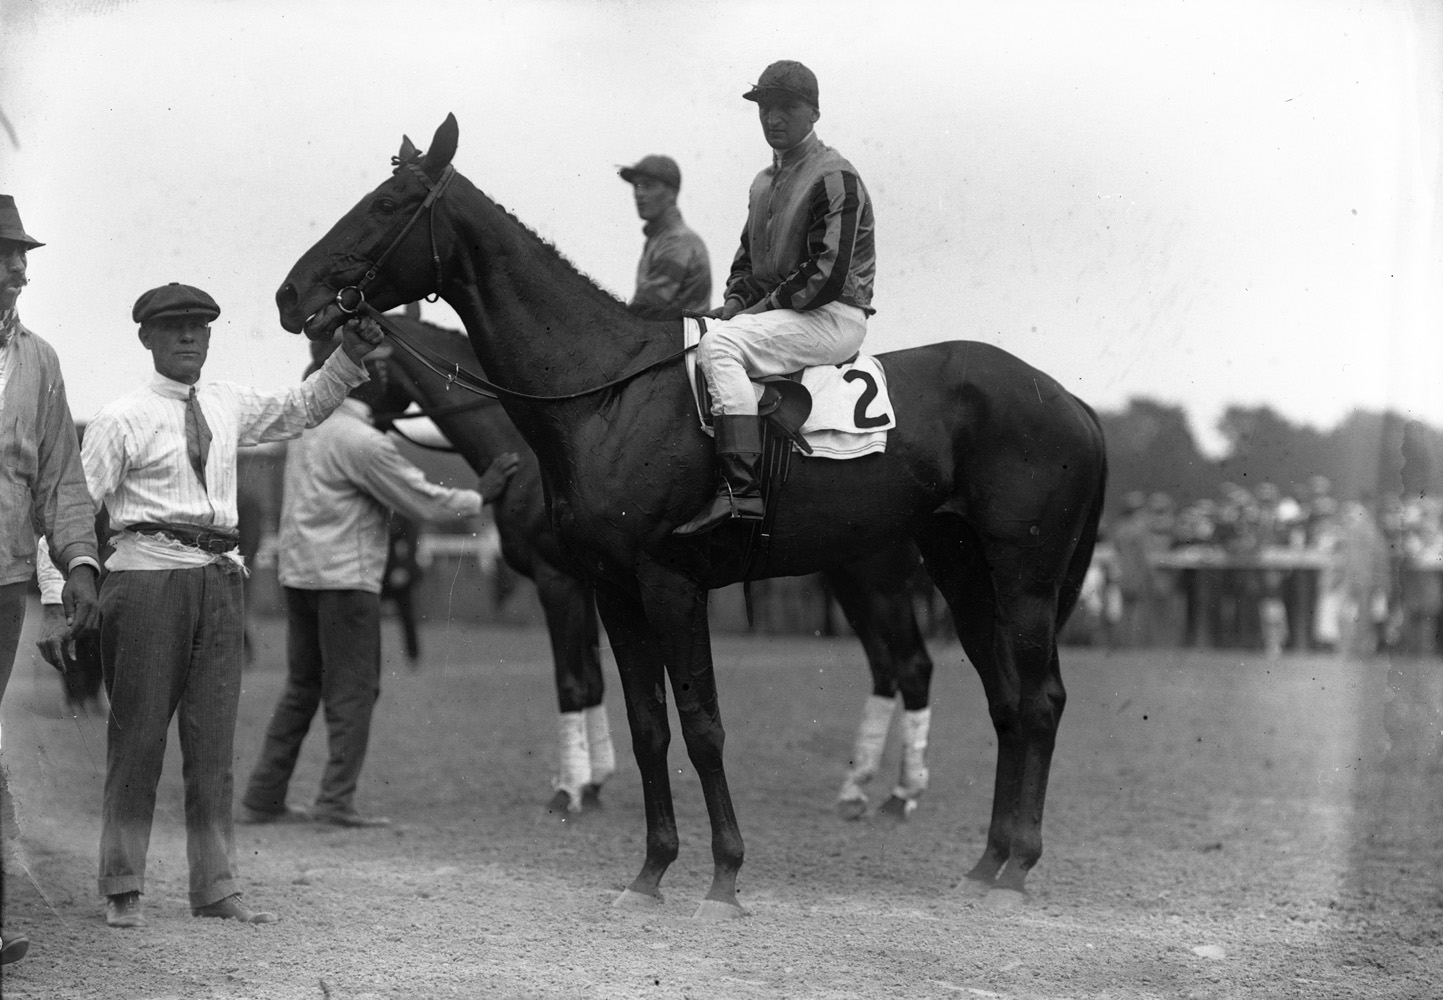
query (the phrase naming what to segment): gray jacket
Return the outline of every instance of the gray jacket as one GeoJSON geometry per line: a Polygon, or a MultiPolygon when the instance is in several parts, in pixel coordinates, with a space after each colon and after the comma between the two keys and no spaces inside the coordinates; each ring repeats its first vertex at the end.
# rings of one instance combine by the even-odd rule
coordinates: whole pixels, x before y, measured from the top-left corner
{"type": "Polygon", "coordinates": [[[98,562],[94,523],[96,507],[89,492],[81,463],[77,438],[56,353],[48,343],[17,322],[10,342],[8,361],[9,374],[0,403],[0,585],[25,582],[35,573],[36,537],[43,534],[50,542],[51,556],[58,567],[68,570],[75,558],[87,557],[98,562]]]}

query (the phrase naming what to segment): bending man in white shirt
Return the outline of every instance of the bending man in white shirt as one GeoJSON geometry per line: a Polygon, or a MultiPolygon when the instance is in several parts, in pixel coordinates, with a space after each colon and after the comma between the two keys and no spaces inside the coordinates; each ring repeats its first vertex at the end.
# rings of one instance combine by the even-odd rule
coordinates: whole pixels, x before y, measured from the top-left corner
{"type": "MultiPolygon", "coordinates": [[[[305,818],[346,827],[386,827],[390,820],[356,811],[354,799],[368,745],[372,714],[380,689],[380,596],[388,549],[387,514],[391,509],[421,523],[453,521],[478,515],[484,503],[499,499],[520,461],[514,453],[503,454],[485,471],[476,490],[451,489],[429,482],[422,471],[402,456],[391,439],[372,425],[372,409],[383,397],[387,369],[379,357],[366,364],[372,380],[357,387],[331,416],[288,447],[279,540],[279,580],[286,590],[288,679],[268,726],[264,744],[241,801],[239,817],[242,823],[264,823],[305,818]],[[323,704],[328,735],[328,759],[312,811],[287,806],[288,785],[315,712],[323,704]]],[[[333,345],[312,343],[314,372],[333,345]]]]}

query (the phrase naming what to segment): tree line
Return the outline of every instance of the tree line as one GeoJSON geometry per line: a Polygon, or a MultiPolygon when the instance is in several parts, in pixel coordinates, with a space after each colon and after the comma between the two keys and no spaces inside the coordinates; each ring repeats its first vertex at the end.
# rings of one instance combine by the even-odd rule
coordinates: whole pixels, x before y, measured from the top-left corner
{"type": "Polygon", "coordinates": [[[1391,411],[1354,410],[1330,431],[1292,422],[1269,406],[1228,406],[1217,425],[1227,445],[1221,458],[1212,458],[1201,452],[1183,408],[1146,397],[1132,397],[1122,410],[1098,412],[1107,439],[1109,474],[1107,509],[1112,515],[1122,509],[1121,499],[1131,491],[1166,492],[1180,505],[1204,498],[1217,498],[1222,484],[1231,482],[1252,492],[1262,483],[1274,483],[1283,493],[1299,498],[1308,495],[1313,477],[1325,476],[1332,484],[1332,495],[1342,500],[1396,498],[1416,499],[1443,491],[1443,432],[1391,411]]]}

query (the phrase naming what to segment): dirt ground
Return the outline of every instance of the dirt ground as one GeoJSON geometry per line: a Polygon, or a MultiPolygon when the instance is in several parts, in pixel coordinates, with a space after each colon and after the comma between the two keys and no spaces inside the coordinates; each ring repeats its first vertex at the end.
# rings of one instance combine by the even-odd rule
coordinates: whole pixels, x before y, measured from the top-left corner
{"type": "MultiPolygon", "coordinates": [[[[1064,651],[1069,700],[1058,743],[1044,832],[1046,849],[1025,908],[993,911],[957,883],[982,849],[996,748],[978,683],[955,645],[937,647],[930,791],[910,823],[839,821],[832,808],[867,685],[861,651],[851,640],[730,636],[716,640],[731,783],[748,848],[740,886],[750,917],[718,926],[689,919],[710,879],[709,836],[699,790],[678,738],[672,747],[683,854],[665,880],[666,905],[645,913],[615,911],[609,904],[642,862],[644,820],[613,667],[608,698],[622,759],[600,811],[563,824],[543,810],[555,764],[555,704],[543,632],[433,624],[423,632],[423,668],[410,672],[388,630],[386,676],[359,804],[398,821],[393,830],[340,830],[308,826],[238,827],[240,874],[249,903],[278,911],[283,922],[259,928],[192,919],[187,912],[179,753],[172,740],[149,856],[146,931],[109,931],[94,886],[104,752],[104,719],[63,714],[57,679],[23,654],[3,707],[4,747],[21,833],[8,852],[9,927],[33,938],[29,957],[0,971],[5,1000],[104,998],[717,998],[1028,998],[1439,997],[1443,965],[1443,663],[1164,652],[1064,651]]],[[[259,656],[246,681],[236,753],[237,783],[245,781],[281,682],[282,624],[256,622],[259,656]]],[[[314,729],[292,789],[292,802],[308,804],[319,775],[321,745],[314,729]]],[[[896,767],[895,733],[883,777],[896,767]]]]}

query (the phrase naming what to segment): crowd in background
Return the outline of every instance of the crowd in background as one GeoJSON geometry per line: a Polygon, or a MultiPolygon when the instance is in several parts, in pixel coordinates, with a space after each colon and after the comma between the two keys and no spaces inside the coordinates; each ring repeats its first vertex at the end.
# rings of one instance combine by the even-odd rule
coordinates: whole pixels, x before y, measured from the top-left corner
{"type": "Polygon", "coordinates": [[[1273,657],[1290,648],[1367,654],[1386,647],[1428,654],[1438,649],[1438,619],[1443,597],[1443,501],[1428,495],[1339,500],[1327,479],[1318,475],[1298,490],[1286,491],[1269,482],[1250,488],[1234,483],[1222,483],[1217,495],[1181,505],[1166,493],[1128,492],[1116,514],[1108,519],[1074,632],[1079,640],[1124,646],[1192,644],[1260,648],[1273,657]]]}

